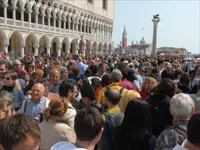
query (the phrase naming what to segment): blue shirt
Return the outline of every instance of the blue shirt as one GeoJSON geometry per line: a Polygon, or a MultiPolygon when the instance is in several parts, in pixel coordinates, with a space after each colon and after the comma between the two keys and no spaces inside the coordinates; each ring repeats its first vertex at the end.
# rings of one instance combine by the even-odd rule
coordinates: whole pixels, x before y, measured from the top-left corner
{"type": "Polygon", "coordinates": [[[80,69],[80,71],[79,76],[84,75],[86,70],[86,66],[83,62],[79,61],[74,65],[80,69]]]}
{"type": "Polygon", "coordinates": [[[44,97],[42,97],[38,103],[36,103],[32,100],[29,100],[27,104],[25,113],[30,117],[37,117],[39,113],[43,113],[43,112],[45,108],[46,102],[46,98],[44,97]]]}

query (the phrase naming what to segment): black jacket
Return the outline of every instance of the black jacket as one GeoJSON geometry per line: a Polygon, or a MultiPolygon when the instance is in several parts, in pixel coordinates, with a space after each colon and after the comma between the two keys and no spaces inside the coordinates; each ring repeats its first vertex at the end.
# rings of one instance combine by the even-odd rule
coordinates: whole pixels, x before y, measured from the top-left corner
{"type": "Polygon", "coordinates": [[[146,99],[146,100],[151,106],[152,125],[152,132],[157,138],[159,135],[167,126],[172,124],[172,120],[173,118],[170,113],[169,106],[170,108],[170,100],[171,98],[167,95],[165,95],[159,92],[159,89],[155,88],[149,95],[146,99]]]}

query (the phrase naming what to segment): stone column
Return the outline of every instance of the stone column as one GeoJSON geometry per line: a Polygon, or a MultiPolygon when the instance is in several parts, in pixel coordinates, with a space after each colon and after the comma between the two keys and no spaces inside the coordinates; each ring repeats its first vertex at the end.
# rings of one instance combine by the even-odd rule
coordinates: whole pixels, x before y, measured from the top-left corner
{"type": "Polygon", "coordinates": [[[28,12],[29,24],[29,28],[31,28],[31,16],[32,10],[29,10],[28,12]]]}
{"type": "Polygon", "coordinates": [[[6,44],[8,43],[4,44],[4,51],[7,55],[8,51],[8,44],[6,44]]]}
{"type": "Polygon", "coordinates": [[[38,46],[34,46],[35,52],[35,56],[38,56],[38,46]]]}
{"type": "Polygon", "coordinates": [[[7,8],[8,6],[7,1],[4,1],[4,24],[7,24],[7,8]]]}
{"type": "Polygon", "coordinates": [[[13,26],[17,25],[16,24],[15,20],[16,22],[16,11],[17,7],[15,6],[13,6],[13,26]]]}
{"type": "Polygon", "coordinates": [[[20,54],[20,58],[24,58],[24,51],[25,45],[22,45],[21,47],[20,54]]]}
{"type": "Polygon", "coordinates": [[[59,26],[59,32],[61,32],[61,18],[58,18],[59,26]]]}
{"type": "Polygon", "coordinates": [[[152,47],[152,56],[155,57],[156,57],[157,51],[156,51],[157,37],[157,26],[160,20],[158,19],[154,19],[152,20],[153,24],[153,40],[152,44],[153,42],[152,47]]]}
{"type": "Polygon", "coordinates": [[[80,32],[82,32],[82,22],[80,22],[80,32]]]}
{"type": "Polygon", "coordinates": [[[50,56],[51,55],[50,50],[50,46],[48,46],[46,47],[47,51],[47,55],[50,56]]]}
{"type": "Polygon", "coordinates": [[[70,22],[71,22],[69,18],[68,19],[68,34],[70,31],[71,26],[70,28],[70,22]]]}
{"type": "Polygon", "coordinates": [[[84,24],[84,31],[82,32],[86,33],[86,23],[84,22],[83,26],[84,24]]]}
{"type": "Polygon", "coordinates": [[[21,9],[21,26],[23,29],[24,25],[24,13],[25,9],[21,9]]]}
{"type": "Polygon", "coordinates": [[[51,16],[52,15],[48,14],[48,31],[50,31],[50,25],[51,27],[50,23],[50,20],[51,16]]]}
{"type": "Polygon", "coordinates": [[[45,15],[44,14],[40,15],[42,16],[42,30],[44,30],[44,19],[45,15]]]}
{"type": "Polygon", "coordinates": [[[35,19],[36,29],[38,29],[38,18],[39,12],[35,12],[35,19]]]}
{"type": "Polygon", "coordinates": [[[64,28],[64,32],[66,32],[66,18],[63,19],[64,25],[63,23],[64,28]]]}
{"type": "Polygon", "coordinates": [[[59,45],[57,48],[57,57],[60,57],[61,55],[61,47],[59,45]]]}
{"type": "Polygon", "coordinates": [[[54,23],[53,21],[54,31],[55,33],[56,29],[56,16],[54,16],[53,19],[54,23]]]}

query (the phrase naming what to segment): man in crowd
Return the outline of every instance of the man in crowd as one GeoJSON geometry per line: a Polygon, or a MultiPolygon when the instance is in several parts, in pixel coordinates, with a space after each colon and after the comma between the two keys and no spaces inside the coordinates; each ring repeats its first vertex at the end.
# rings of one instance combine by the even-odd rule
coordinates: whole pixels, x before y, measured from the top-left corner
{"type": "Polygon", "coordinates": [[[118,90],[114,89],[110,89],[108,88],[105,92],[106,103],[108,107],[107,112],[104,117],[105,120],[104,129],[102,136],[99,142],[100,149],[105,150],[107,150],[109,147],[110,141],[112,138],[112,132],[115,128],[121,124],[122,118],[122,114],[120,113],[120,109],[118,105],[121,98],[120,92],[118,90]]]}
{"type": "Polygon", "coordinates": [[[165,129],[159,136],[156,142],[155,146],[155,150],[161,150],[165,148],[172,148],[176,146],[178,144],[182,144],[186,137],[187,125],[188,121],[193,114],[194,112],[194,103],[190,96],[186,94],[181,93],[176,95],[171,99],[170,104],[170,112],[173,117],[173,125],[165,129]]]}
{"type": "Polygon", "coordinates": [[[77,63],[74,65],[80,69],[79,77],[80,76],[84,76],[86,69],[87,69],[85,64],[82,62],[82,59],[79,55],[77,63]]]}
{"type": "Polygon", "coordinates": [[[13,64],[14,66],[15,71],[17,72],[19,80],[20,79],[24,79],[26,84],[27,85],[28,85],[30,78],[29,80],[29,76],[27,72],[27,71],[22,68],[22,64],[20,60],[15,60],[13,64]]]}
{"type": "Polygon", "coordinates": [[[18,113],[13,116],[2,121],[0,127],[0,150],[38,150],[41,139],[39,125],[38,127],[38,122],[33,119],[29,118],[28,116],[24,114],[18,113]]]}
{"type": "Polygon", "coordinates": [[[22,105],[21,110],[20,108],[19,112],[24,113],[28,114],[27,115],[36,119],[40,122],[42,122],[43,113],[44,109],[48,107],[49,103],[49,100],[45,97],[44,96],[44,91],[45,89],[43,85],[39,83],[36,83],[32,88],[32,90],[31,99],[25,100],[22,105]]]}
{"type": "Polygon", "coordinates": [[[100,78],[102,78],[103,75],[107,73],[107,68],[105,67],[107,67],[105,63],[101,63],[100,65],[99,63],[99,69],[96,75],[100,78]]]}
{"type": "Polygon", "coordinates": [[[71,79],[66,79],[68,80],[64,80],[60,85],[59,89],[59,93],[60,97],[62,97],[66,98],[69,102],[67,111],[64,116],[64,118],[63,118],[66,123],[71,127],[75,126],[74,125],[74,119],[76,115],[76,110],[78,105],[76,101],[75,100],[79,92],[76,84],[76,81],[75,81],[71,79]]]}
{"type": "Polygon", "coordinates": [[[200,148],[200,127],[199,129],[200,123],[200,114],[198,113],[197,113],[193,115],[188,122],[187,129],[187,139],[185,139],[184,143],[183,141],[182,147],[179,145],[178,145],[172,150],[199,150],[200,148]]]}
{"type": "Polygon", "coordinates": [[[0,60],[0,72],[3,73],[7,72],[8,71],[8,67],[5,60],[0,60]]]}
{"type": "Polygon", "coordinates": [[[93,107],[88,107],[90,108],[85,108],[79,111],[76,116],[75,119],[75,123],[74,128],[76,135],[76,140],[75,144],[67,142],[60,142],[54,145],[51,149],[52,150],[65,150],[69,149],[83,150],[94,150],[95,145],[97,144],[101,137],[103,131],[103,127],[104,123],[103,118],[102,118],[100,113],[97,109],[93,107]]]}
{"type": "Polygon", "coordinates": [[[49,76],[51,87],[51,88],[50,92],[54,93],[59,94],[59,87],[62,81],[60,79],[60,71],[58,69],[54,68],[53,67],[50,71],[49,76]]]}

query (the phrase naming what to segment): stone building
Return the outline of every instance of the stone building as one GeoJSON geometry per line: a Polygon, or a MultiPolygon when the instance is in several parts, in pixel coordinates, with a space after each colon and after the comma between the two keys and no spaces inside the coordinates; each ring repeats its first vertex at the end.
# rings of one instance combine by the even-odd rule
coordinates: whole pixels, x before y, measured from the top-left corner
{"type": "Polygon", "coordinates": [[[147,44],[145,40],[144,41],[144,37],[141,39],[139,43],[137,42],[134,44],[133,40],[131,45],[127,45],[127,34],[126,27],[124,27],[124,30],[122,36],[122,43],[120,43],[120,45],[116,48],[115,49],[115,53],[120,54],[128,54],[143,55],[151,55],[152,49],[152,44],[147,44]]]}
{"type": "Polygon", "coordinates": [[[159,54],[170,55],[185,55],[185,57],[188,53],[186,49],[185,48],[181,48],[169,47],[161,47],[157,49],[157,53],[159,54]]]}
{"type": "Polygon", "coordinates": [[[112,40],[112,36],[114,13],[114,0],[40,0],[2,0],[0,3],[0,50],[10,54],[13,58],[23,57],[27,54],[31,53],[36,55],[44,53],[51,55],[53,54],[59,56],[72,54],[73,53],[87,55],[99,53],[111,53],[113,49],[112,40]]]}

